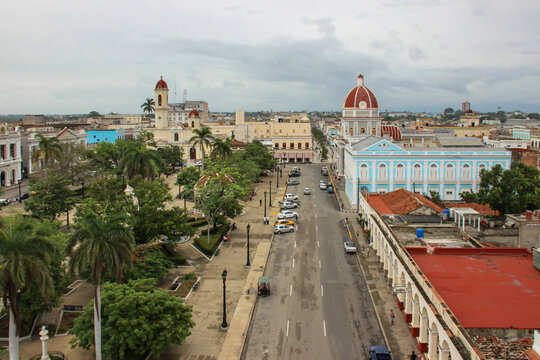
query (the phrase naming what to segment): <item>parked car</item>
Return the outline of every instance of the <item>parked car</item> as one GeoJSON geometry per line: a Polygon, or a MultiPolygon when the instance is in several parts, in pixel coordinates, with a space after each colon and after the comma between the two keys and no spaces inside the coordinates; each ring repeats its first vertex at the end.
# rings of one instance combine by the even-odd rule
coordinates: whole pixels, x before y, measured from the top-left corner
{"type": "Polygon", "coordinates": [[[369,350],[369,359],[372,360],[392,360],[392,357],[390,352],[386,347],[382,346],[371,346],[369,350]]]}
{"type": "Polygon", "coordinates": [[[356,253],[356,248],[355,244],[351,241],[345,241],[344,244],[344,248],[347,253],[356,253]]]}
{"type": "Polygon", "coordinates": [[[285,182],[289,185],[299,185],[300,183],[300,181],[296,179],[289,179],[285,182]]]}
{"type": "Polygon", "coordinates": [[[286,210],[287,211],[282,211],[277,215],[278,219],[287,219],[294,218],[298,216],[297,212],[290,211],[286,210]]]}
{"type": "Polygon", "coordinates": [[[275,225],[273,229],[273,232],[277,234],[285,233],[290,232],[294,232],[294,227],[290,225],[275,225]]]}
{"type": "Polygon", "coordinates": [[[309,188],[305,188],[303,192],[305,196],[306,195],[310,195],[311,193],[311,189],[309,188]]]}
{"type": "Polygon", "coordinates": [[[327,167],[323,167],[321,170],[321,174],[324,176],[328,176],[328,171],[327,167]]]}
{"type": "Polygon", "coordinates": [[[327,192],[330,193],[334,193],[334,189],[333,186],[328,186],[327,188],[327,192]]]}
{"type": "Polygon", "coordinates": [[[293,202],[287,201],[280,201],[279,204],[280,208],[283,209],[293,209],[298,207],[298,204],[293,202]]]}
{"type": "Polygon", "coordinates": [[[296,200],[300,199],[299,198],[297,195],[293,194],[292,194],[288,193],[290,194],[285,194],[285,195],[284,199],[287,200],[291,201],[296,200]]]}
{"type": "Polygon", "coordinates": [[[327,188],[326,184],[322,182],[320,184],[320,189],[322,190],[326,190],[327,188]]]}
{"type": "Polygon", "coordinates": [[[285,225],[294,226],[297,224],[294,221],[290,220],[277,220],[274,222],[274,226],[279,225],[285,225]]]}
{"type": "Polygon", "coordinates": [[[290,172],[289,177],[300,177],[301,175],[302,174],[298,171],[291,171],[291,174],[290,172]]]}

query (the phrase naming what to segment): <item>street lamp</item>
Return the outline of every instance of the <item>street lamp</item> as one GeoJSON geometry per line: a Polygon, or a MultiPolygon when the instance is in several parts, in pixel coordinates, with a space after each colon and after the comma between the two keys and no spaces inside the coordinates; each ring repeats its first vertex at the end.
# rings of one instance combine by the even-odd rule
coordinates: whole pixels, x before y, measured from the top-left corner
{"type": "Polygon", "coordinates": [[[265,190],[264,195],[264,218],[266,219],[267,214],[266,213],[266,197],[267,193],[265,190]]]}
{"type": "Polygon", "coordinates": [[[22,201],[21,187],[22,179],[20,180],[18,180],[19,193],[19,197],[18,202],[21,203],[22,201]]]}
{"type": "Polygon", "coordinates": [[[221,276],[222,276],[223,284],[223,321],[221,327],[222,330],[226,330],[228,329],[228,325],[226,319],[226,283],[227,271],[225,268],[221,276]]]}
{"type": "Polygon", "coordinates": [[[272,205],[271,202],[271,195],[272,183],[270,179],[269,184],[269,207],[273,206],[272,205]]]}
{"type": "Polygon", "coordinates": [[[279,167],[276,167],[276,188],[280,187],[279,186],[279,167]]]}
{"type": "Polygon", "coordinates": [[[85,181],[83,180],[81,181],[82,187],[82,198],[84,201],[85,197],[85,181]]]}
{"type": "Polygon", "coordinates": [[[250,227],[249,223],[246,227],[247,235],[247,257],[246,268],[250,269],[250,258],[249,253],[250,249],[249,240],[250,229],[250,227]]]}

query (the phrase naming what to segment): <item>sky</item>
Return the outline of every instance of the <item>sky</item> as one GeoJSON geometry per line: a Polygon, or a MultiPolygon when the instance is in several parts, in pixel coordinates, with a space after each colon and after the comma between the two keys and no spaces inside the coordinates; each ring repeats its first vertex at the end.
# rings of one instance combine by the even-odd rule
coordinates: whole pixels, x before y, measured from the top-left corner
{"type": "Polygon", "coordinates": [[[473,109],[478,111],[517,110],[540,112],[540,0],[363,0],[351,1],[333,0],[215,1],[65,0],[6,1],[2,6],[0,31],[0,114],[60,114],[98,112],[141,113],[140,106],[146,98],[154,97],[154,86],[162,75],[170,88],[170,101],[181,102],[187,89],[187,100],[207,100],[211,111],[340,110],[347,93],[355,86],[358,74],[364,74],[366,84],[376,95],[381,110],[442,112],[445,107],[460,109],[462,100],[469,100],[473,109]]]}

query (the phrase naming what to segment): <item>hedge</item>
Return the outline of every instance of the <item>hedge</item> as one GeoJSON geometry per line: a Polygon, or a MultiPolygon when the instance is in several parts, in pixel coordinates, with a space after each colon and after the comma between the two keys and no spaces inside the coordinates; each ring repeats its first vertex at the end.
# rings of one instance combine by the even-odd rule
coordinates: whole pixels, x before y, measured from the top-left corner
{"type": "Polygon", "coordinates": [[[187,262],[186,258],[175,250],[175,244],[173,243],[163,243],[161,247],[164,257],[168,260],[172,262],[176,265],[185,265],[187,262]]]}
{"type": "Polygon", "coordinates": [[[192,227],[200,227],[207,224],[207,223],[206,219],[203,218],[201,219],[189,222],[186,224],[192,227]]]}
{"type": "Polygon", "coordinates": [[[208,244],[206,235],[200,237],[195,239],[194,243],[197,247],[200,250],[208,256],[212,256],[215,252],[219,245],[224,235],[228,232],[230,224],[227,222],[220,227],[219,226],[217,233],[210,236],[210,243],[208,244]]]}

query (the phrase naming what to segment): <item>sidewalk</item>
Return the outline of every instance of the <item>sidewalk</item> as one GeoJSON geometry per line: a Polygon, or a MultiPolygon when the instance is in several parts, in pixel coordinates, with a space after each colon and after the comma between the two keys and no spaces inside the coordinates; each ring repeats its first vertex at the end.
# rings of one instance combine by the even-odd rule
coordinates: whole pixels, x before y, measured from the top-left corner
{"type": "Polygon", "coordinates": [[[392,288],[386,279],[377,257],[375,251],[369,247],[369,240],[365,238],[364,232],[357,220],[358,216],[346,197],[341,198],[342,212],[349,213],[344,216],[347,220],[349,231],[353,241],[356,243],[358,251],[357,255],[362,273],[370,290],[370,295],[376,311],[378,319],[389,349],[391,350],[394,359],[407,359],[413,350],[418,352],[418,348],[414,340],[410,334],[409,328],[401,312],[398,308],[396,298],[394,297],[392,288]],[[394,325],[391,325],[390,316],[392,310],[395,316],[394,325]],[[361,248],[365,248],[365,253],[362,254],[361,248]]]}

